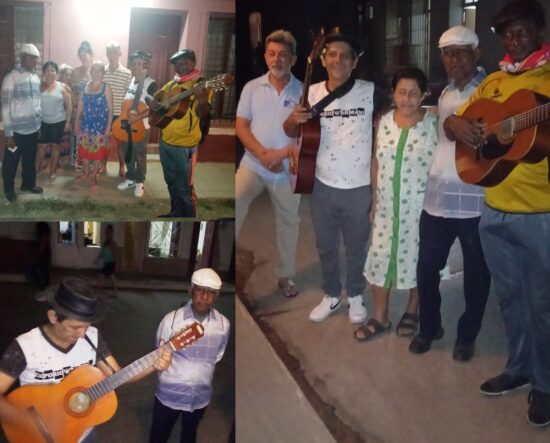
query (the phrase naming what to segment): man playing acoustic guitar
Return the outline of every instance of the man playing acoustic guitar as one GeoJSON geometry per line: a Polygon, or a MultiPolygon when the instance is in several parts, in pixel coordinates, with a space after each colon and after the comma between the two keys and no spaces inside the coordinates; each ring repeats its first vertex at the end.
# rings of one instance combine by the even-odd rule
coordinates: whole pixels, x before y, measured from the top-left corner
{"type": "MultiPolygon", "coordinates": [[[[550,424],[550,193],[549,159],[545,159],[536,163],[520,163],[498,184],[485,190],[485,202],[480,223],[480,235],[484,253],[494,283],[507,336],[509,356],[503,373],[486,381],[480,388],[482,393],[489,396],[501,395],[520,387],[530,384],[528,419],[533,426],[545,426],[550,424]]],[[[448,137],[470,146],[482,146],[485,126],[460,115],[478,99],[486,98],[504,103],[512,94],[521,89],[531,90],[550,98],[550,43],[543,43],[545,16],[542,5],[536,0],[516,0],[506,5],[493,19],[493,28],[500,36],[506,55],[500,63],[501,71],[489,75],[474,92],[469,102],[458,110],[457,115],[448,117],[443,124],[448,137]]],[[[546,132],[546,146],[548,146],[548,120],[537,128],[540,133],[546,132]]]]}
{"type": "MultiPolygon", "coordinates": [[[[51,307],[47,312],[47,323],[17,337],[8,347],[0,359],[0,418],[3,424],[8,423],[21,429],[36,428],[38,419],[14,407],[4,396],[18,378],[21,385],[40,384],[58,384],[74,369],[83,365],[96,366],[106,376],[118,371],[121,367],[111,354],[99,331],[91,324],[101,319],[104,313],[103,306],[91,288],[81,279],[72,277],[63,279],[57,290],[44,293],[51,307]]],[[[145,370],[130,380],[135,382],[156,370],[163,371],[171,365],[171,353],[165,350],[153,366],[145,370]]],[[[79,442],[91,443],[97,441],[97,434],[93,428],[88,428],[80,437],[79,442]]]]}
{"type": "MultiPolygon", "coordinates": [[[[200,72],[195,69],[196,59],[194,51],[187,49],[176,52],[170,59],[176,70],[175,79],[164,85],[161,91],[168,95],[173,88],[189,90],[193,90],[193,96],[188,99],[188,108],[181,118],[174,119],[163,128],[159,147],[160,159],[166,184],[170,195],[171,203],[170,213],[162,215],[162,217],[176,218],[183,217],[195,217],[197,200],[193,185],[193,175],[196,162],[197,146],[202,136],[199,124],[199,120],[209,112],[211,95],[200,83],[200,72]]],[[[148,102],[151,108],[156,109],[155,103],[148,102]]]]}
{"type": "Polygon", "coordinates": [[[127,125],[135,125],[141,128],[139,132],[132,127],[132,144],[131,149],[128,132],[122,145],[122,150],[126,164],[126,179],[117,186],[120,191],[134,188],[134,197],[142,197],[144,193],[144,184],[146,172],[147,145],[149,140],[150,127],[146,118],[148,114],[148,109],[146,105],[146,99],[152,99],[158,88],[157,82],[148,75],[148,70],[152,57],[150,53],[139,50],[130,55],[130,66],[133,76],[123,101],[120,121],[127,120],[127,125]],[[130,148],[132,153],[127,155],[130,148]]]}

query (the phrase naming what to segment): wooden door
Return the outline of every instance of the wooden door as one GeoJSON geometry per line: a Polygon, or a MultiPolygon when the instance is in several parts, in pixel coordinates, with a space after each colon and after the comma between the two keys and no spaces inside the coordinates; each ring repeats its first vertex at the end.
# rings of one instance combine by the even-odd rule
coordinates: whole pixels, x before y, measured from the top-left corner
{"type": "MultiPolygon", "coordinates": [[[[185,14],[176,12],[168,13],[156,10],[141,8],[132,8],[130,25],[129,54],[137,50],[149,51],[153,57],[151,65],[149,69],[149,74],[161,87],[167,82],[173,78],[174,72],[173,67],[169,61],[170,56],[178,51],[182,30],[182,25],[185,14]]],[[[149,143],[159,143],[160,131],[152,127],[150,139],[149,143]]]]}

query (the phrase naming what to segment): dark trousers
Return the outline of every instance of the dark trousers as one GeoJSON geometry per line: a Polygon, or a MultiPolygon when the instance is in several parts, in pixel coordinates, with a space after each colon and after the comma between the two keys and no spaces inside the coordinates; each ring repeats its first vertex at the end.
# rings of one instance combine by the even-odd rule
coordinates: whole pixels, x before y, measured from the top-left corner
{"type": "Polygon", "coordinates": [[[30,189],[36,185],[36,176],[35,163],[37,147],[38,131],[34,133],[26,135],[14,133],[14,140],[17,148],[14,152],[6,148],[4,151],[4,156],[2,164],[2,173],[4,189],[4,194],[14,194],[14,182],[18,165],[20,159],[22,159],[22,183],[21,188],[30,189]]]}
{"type": "Polygon", "coordinates": [[[440,271],[444,268],[448,258],[451,246],[458,236],[463,253],[465,310],[459,320],[457,328],[457,343],[469,343],[475,341],[481,327],[482,320],[490,289],[490,274],[484,258],[479,235],[479,217],[463,219],[436,217],[422,211],[420,221],[420,240],[419,255],[417,267],[417,279],[420,301],[420,336],[427,338],[432,338],[441,326],[441,316],[440,312],[441,296],[439,289],[440,277],[440,271]]]}
{"type": "Polygon", "coordinates": [[[339,252],[341,235],[345,246],[346,264],[346,282],[345,286],[348,297],[362,295],[366,285],[366,281],[363,271],[366,259],[367,243],[370,231],[369,210],[371,202],[371,186],[366,186],[350,189],[339,189],[328,186],[316,179],[310,203],[311,207],[311,215],[315,232],[317,249],[319,254],[323,279],[322,288],[326,295],[333,297],[339,297],[342,289],[339,252]]]}
{"type": "Polygon", "coordinates": [[[170,195],[171,205],[170,215],[174,217],[195,217],[195,201],[193,187],[191,183],[192,169],[192,158],[194,150],[193,147],[176,147],[168,144],[161,140],[159,146],[160,159],[163,170],[164,177],[170,195]]]}
{"type": "Polygon", "coordinates": [[[206,408],[199,409],[192,412],[174,410],[164,405],[155,397],[153,413],[153,420],[149,439],[149,443],[164,443],[168,441],[173,427],[180,413],[181,417],[182,430],[180,438],[180,443],[195,443],[198,425],[204,414],[206,408]]]}

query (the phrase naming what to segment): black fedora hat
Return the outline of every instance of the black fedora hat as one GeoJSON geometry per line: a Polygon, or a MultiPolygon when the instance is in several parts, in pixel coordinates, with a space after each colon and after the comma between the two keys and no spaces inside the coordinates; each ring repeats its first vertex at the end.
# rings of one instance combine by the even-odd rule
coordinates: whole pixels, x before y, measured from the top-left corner
{"type": "Polygon", "coordinates": [[[48,291],[45,298],[55,311],[71,319],[87,322],[96,322],[102,319],[105,313],[104,306],[93,290],[83,279],[76,277],[65,277],[61,282],[55,291],[48,291]]]}
{"type": "Polygon", "coordinates": [[[187,49],[182,49],[177,52],[170,57],[169,61],[173,64],[174,64],[177,59],[184,57],[186,57],[192,59],[195,63],[196,59],[195,53],[193,50],[187,49]]]}
{"type": "Polygon", "coordinates": [[[515,0],[505,5],[494,17],[492,23],[492,27],[495,33],[501,34],[509,23],[524,17],[530,17],[539,30],[545,27],[545,16],[542,4],[536,0],[515,0]]]}

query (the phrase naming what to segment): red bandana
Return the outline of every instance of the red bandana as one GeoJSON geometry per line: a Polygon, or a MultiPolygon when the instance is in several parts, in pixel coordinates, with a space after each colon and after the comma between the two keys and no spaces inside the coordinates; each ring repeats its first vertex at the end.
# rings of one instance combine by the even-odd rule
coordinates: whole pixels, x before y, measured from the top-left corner
{"type": "Polygon", "coordinates": [[[523,61],[514,63],[509,55],[507,53],[503,60],[499,63],[501,71],[512,73],[519,73],[541,66],[550,60],[550,42],[548,43],[544,43],[540,49],[532,53],[523,61]]]}
{"type": "Polygon", "coordinates": [[[195,69],[193,69],[193,70],[186,74],[180,77],[177,73],[175,74],[174,79],[176,82],[181,83],[191,80],[198,79],[201,75],[199,70],[195,69]]]}

